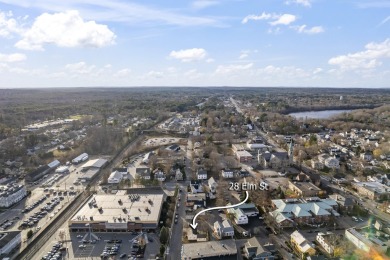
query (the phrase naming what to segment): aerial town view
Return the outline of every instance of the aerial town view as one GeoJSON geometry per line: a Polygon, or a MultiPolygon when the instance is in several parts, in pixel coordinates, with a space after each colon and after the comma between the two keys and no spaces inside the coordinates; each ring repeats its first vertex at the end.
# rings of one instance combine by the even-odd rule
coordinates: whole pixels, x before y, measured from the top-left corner
{"type": "Polygon", "coordinates": [[[118,0],[102,1],[0,0],[0,260],[130,259],[203,260],[219,259],[256,260],[292,259],[313,260],[388,260],[390,255],[390,1],[355,0],[335,1],[311,0],[223,0],[160,1],[118,0]]]}

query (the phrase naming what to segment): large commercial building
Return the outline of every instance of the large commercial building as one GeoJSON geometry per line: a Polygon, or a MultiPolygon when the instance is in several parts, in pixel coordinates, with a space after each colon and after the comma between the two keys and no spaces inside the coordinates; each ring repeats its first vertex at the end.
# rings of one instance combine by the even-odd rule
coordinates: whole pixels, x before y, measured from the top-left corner
{"type": "Polygon", "coordinates": [[[15,248],[21,244],[21,231],[11,231],[7,232],[0,232],[0,255],[8,254],[9,253],[15,248]]]}
{"type": "Polygon", "coordinates": [[[207,259],[227,259],[225,260],[233,259],[237,259],[237,248],[235,240],[229,239],[230,240],[213,241],[193,243],[187,244],[183,244],[182,250],[182,254],[181,259],[184,260],[207,259]]]}
{"type": "Polygon", "coordinates": [[[126,194],[125,191],[121,191],[116,194],[108,195],[95,195],[91,197],[71,219],[69,222],[69,228],[71,232],[83,231],[87,231],[90,225],[92,231],[97,232],[127,232],[145,230],[153,230],[157,228],[159,221],[163,200],[163,194],[126,194]]]}
{"type": "Polygon", "coordinates": [[[6,208],[10,207],[20,201],[25,197],[27,196],[26,188],[22,185],[14,184],[9,184],[5,186],[0,186],[0,207],[4,207],[6,208]]]}

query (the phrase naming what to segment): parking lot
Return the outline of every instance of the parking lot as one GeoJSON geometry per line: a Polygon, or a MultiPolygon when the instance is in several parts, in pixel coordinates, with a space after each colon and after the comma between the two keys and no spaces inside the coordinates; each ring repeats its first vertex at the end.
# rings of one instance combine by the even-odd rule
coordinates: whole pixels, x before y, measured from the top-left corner
{"type": "Polygon", "coordinates": [[[152,138],[148,139],[143,142],[143,145],[147,147],[159,146],[172,144],[177,143],[180,141],[180,138],[176,138],[167,137],[163,138],[152,138]]]}

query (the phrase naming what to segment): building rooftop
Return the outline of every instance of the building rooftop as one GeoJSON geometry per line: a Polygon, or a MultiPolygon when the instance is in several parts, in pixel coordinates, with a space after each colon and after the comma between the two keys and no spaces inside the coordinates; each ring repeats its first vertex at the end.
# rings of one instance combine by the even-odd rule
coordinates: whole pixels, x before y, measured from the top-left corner
{"type": "Polygon", "coordinates": [[[95,160],[90,160],[83,165],[82,168],[92,168],[90,167],[96,168],[100,168],[104,166],[107,162],[107,160],[103,159],[93,159],[95,160]]]}
{"type": "Polygon", "coordinates": [[[237,156],[242,157],[252,157],[252,155],[247,151],[237,151],[236,154],[237,156]]]}
{"type": "Polygon", "coordinates": [[[321,191],[321,189],[317,187],[317,186],[310,182],[291,182],[293,185],[304,193],[304,192],[315,191],[321,191]]]}
{"type": "Polygon", "coordinates": [[[87,203],[83,205],[81,209],[71,218],[71,222],[90,222],[88,221],[100,222],[117,223],[124,220],[126,221],[149,223],[154,223],[158,222],[163,201],[163,195],[159,194],[137,195],[115,194],[113,195],[95,195],[89,199],[87,203]]]}
{"type": "Polygon", "coordinates": [[[183,244],[182,251],[182,260],[199,259],[214,257],[219,257],[233,255],[237,255],[237,248],[236,244],[234,240],[223,240],[221,241],[213,241],[193,243],[187,244],[183,244]]]}
{"type": "Polygon", "coordinates": [[[13,239],[22,232],[20,231],[9,231],[7,232],[0,232],[0,248],[2,248],[6,245],[13,239]]]}

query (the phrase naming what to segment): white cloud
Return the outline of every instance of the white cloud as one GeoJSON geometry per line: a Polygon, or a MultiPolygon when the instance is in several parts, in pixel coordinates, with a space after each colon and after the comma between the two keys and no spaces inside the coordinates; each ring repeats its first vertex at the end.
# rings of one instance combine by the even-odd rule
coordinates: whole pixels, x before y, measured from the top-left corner
{"type": "Polygon", "coordinates": [[[289,5],[292,4],[298,4],[306,7],[310,7],[311,5],[311,0],[289,0],[285,1],[285,4],[289,5]]]}
{"type": "Polygon", "coordinates": [[[0,53],[0,62],[10,63],[13,62],[18,62],[26,60],[26,58],[27,58],[25,54],[20,53],[4,54],[0,53]]]}
{"type": "Polygon", "coordinates": [[[15,46],[22,49],[33,50],[44,50],[43,46],[46,44],[54,44],[61,47],[95,47],[97,48],[113,44],[116,37],[115,35],[106,25],[98,24],[94,21],[84,21],[83,19],[77,11],[67,11],[63,13],[56,13],[52,14],[44,13],[36,18],[31,28],[24,32],[22,40],[18,41],[15,46]]]}
{"type": "Polygon", "coordinates": [[[202,9],[217,5],[221,4],[220,3],[219,1],[207,0],[197,0],[193,2],[192,2],[191,6],[195,9],[202,9]]]}
{"type": "Polygon", "coordinates": [[[124,77],[128,76],[131,72],[131,69],[125,68],[126,69],[122,69],[118,71],[114,74],[114,77],[124,77]]]}
{"type": "Polygon", "coordinates": [[[252,68],[253,67],[253,63],[249,63],[245,65],[219,65],[216,70],[215,73],[220,74],[224,74],[235,73],[239,71],[244,71],[252,68]]]}
{"type": "Polygon", "coordinates": [[[17,20],[13,18],[13,13],[11,12],[0,12],[0,37],[9,37],[13,35],[11,34],[19,33],[21,32],[21,28],[18,21],[17,20]]]}
{"type": "Polygon", "coordinates": [[[269,23],[273,26],[278,25],[288,25],[295,21],[296,20],[296,16],[291,14],[283,14],[275,21],[269,23]]]}
{"type": "Polygon", "coordinates": [[[195,26],[226,26],[223,22],[224,17],[215,17],[193,16],[181,13],[177,10],[166,8],[153,7],[149,4],[144,4],[134,3],[134,1],[112,0],[103,0],[99,1],[93,0],[73,0],[59,1],[37,0],[32,1],[20,0],[3,0],[0,2],[4,3],[28,9],[28,8],[42,10],[52,12],[63,12],[63,10],[76,10],[80,11],[85,19],[100,21],[104,21],[124,23],[133,25],[138,24],[145,24],[149,26],[152,24],[164,25],[195,26]]]}
{"type": "Polygon", "coordinates": [[[389,21],[390,21],[390,16],[387,16],[386,18],[381,21],[382,22],[377,25],[380,26],[381,26],[389,21]]]}
{"type": "Polygon", "coordinates": [[[374,42],[368,43],[365,47],[366,50],[350,54],[337,56],[332,58],[328,61],[329,64],[339,66],[343,70],[368,69],[372,69],[376,67],[381,65],[382,63],[380,59],[390,58],[390,40],[389,38],[384,41],[380,43],[376,43],[374,42]]]}
{"type": "Polygon", "coordinates": [[[308,29],[307,25],[303,25],[299,26],[293,26],[292,28],[296,30],[296,31],[300,33],[311,34],[317,34],[321,33],[325,31],[323,27],[321,26],[316,26],[309,28],[308,29]]]}
{"type": "Polygon", "coordinates": [[[83,62],[81,62],[70,64],[65,65],[65,68],[69,73],[74,74],[80,74],[87,75],[92,73],[96,67],[95,65],[87,65],[87,63],[82,61],[83,62]]]}
{"type": "Polygon", "coordinates": [[[288,25],[295,21],[298,18],[294,15],[290,14],[284,14],[266,13],[264,12],[260,15],[249,15],[245,17],[242,21],[243,25],[247,23],[251,20],[257,21],[258,20],[274,20],[268,23],[273,26],[278,25],[288,25]]]}
{"type": "Polygon", "coordinates": [[[183,74],[185,78],[188,78],[194,80],[192,79],[197,79],[201,77],[202,75],[202,73],[199,73],[196,69],[193,69],[189,70],[185,72],[183,73],[185,74],[183,74]]]}
{"type": "Polygon", "coordinates": [[[316,68],[315,70],[314,68],[313,74],[317,74],[322,72],[324,70],[321,68],[316,68]]]}
{"type": "Polygon", "coordinates": [[[202,48],[194,48],[190,49],[186,49],[177,51],[171,51],[171,54],[170,52],[169,57],[180,60],[183,62],[199,61],[204,59],[207,55],[207,52],[202,48]]]}
{"type": "Polygon", "coordinates": [[[261,15],[249,15],[245,17],[244,18],[242,21],[243,24],[245,24],[251,20],[257,21],[258,20],[262,20],[277,19],[281,16],[280,15],[268,13],[263,12],[261,15]]]}
{"type": "Polygon", "coordinates": [[[206,63],[213,63],[215,60],[212,58],[208,58],[207,60],[206,58],[206,63]]]}
{"type": "Polygon", "coordinates": [[[248,57],[249,56],[248,52],[242,52],[239,57],[239,59],[244,59],[248,57]]]}
{"type": "Polygon", "coordinates": [[[150,71],[145,75],[149,78],[162,78],[164,75],[164,73],[160,71],[150,71]]]}

